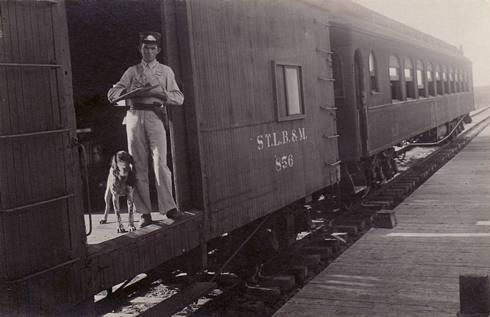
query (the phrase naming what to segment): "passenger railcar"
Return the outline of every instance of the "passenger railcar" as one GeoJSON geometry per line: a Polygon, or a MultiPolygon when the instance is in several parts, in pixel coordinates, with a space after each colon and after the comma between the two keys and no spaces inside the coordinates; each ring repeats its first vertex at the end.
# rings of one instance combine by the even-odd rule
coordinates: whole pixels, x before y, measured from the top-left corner
{"type": "MultiPolygon", "coordinates": [[[[258,0],[228,1],[201,0],[83,1],[68,3],[69,38],[64,0],[0,1],[0,109],[3,114],[0,121],[0,187],[1,249],[0,274],[5,291],[0,296],[0,313],[10,315],[93,313],[92,295],[200,246],[205,263],[207,241],[222,234],[244,226],[307,196],[339,183],[343,161],[349,174],[365,161],[371,169],[375,157],[389,156],[393,145],[444,125],[469,112],[472,100],[470,63],[454,48],[353,4],[341,5],[337,2],[309,0],[301,1],[258,0]],[[168,109],[170,148],[176,198],[181,209],[193,211],[193,215],[171,224],[158,224],[97,244],[87,244],[85,232],[72,89],[72,63],[74,71],[75,102],[82,96],[109,109],[106,122],[120,122],[123,114],[110,106],[101,98],[129,64],[138,62],[136,33],[143,29],[161,29],[164,39],[163,62],[173,67],[186,98],[184,106],[168,109]],[[398,71],[390,71],[390,55],[399,57],[398,71]],[[422,64],[423,87],[416,83],[419,59],[422,64]],[[412,74],[405,72],[407,55],[413,60],[412,74]],[[375,60],[373,80],[369,60],[375,60]],[[432,87],[428,79],[429,64],[432,74],[432,87]],[[68,39],[73,51],[69,58],[68,39]]],[[[111,129],[119,129],[119,141],[113,137],[105,143],[116,144],[125,139],[123,127],[111,123],[111,129]]]]}
{"type": "Polygon", "coordinates": [[[454,121],[464,116],[474,109],[471,62],[465,57],[460,49],[374,12],[352,2],[342,3],[331,2],[327,8],[331,13],[331,43],[334,54],[333,62],[335,82],[335,96],[338,124],[340,157],[345,166],[355,175],[359,185],[368,185],[372,182],[387,179],[396,172],[392,161],[394,152],[393,146],[421,135],[438,135],[454,128],[454,121]]]}

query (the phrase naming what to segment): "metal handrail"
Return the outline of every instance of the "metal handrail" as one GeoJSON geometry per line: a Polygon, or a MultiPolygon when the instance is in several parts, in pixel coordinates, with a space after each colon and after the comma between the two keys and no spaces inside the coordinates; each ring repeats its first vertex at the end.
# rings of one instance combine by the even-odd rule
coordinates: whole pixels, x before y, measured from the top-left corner
{"type": "Polygon", "coordinates": [[[46,204],[47,204],[61,200],[64,200],[69,198],[74,197],[74,194],[67,194],[61,196],[44,200],[28,204],[10,208],[4,209],[0,209],[0,213],[8,213],[16,211],[28,209],[34,207],[40,206],[46,204]]]}
{"type": "Polygon", "coordinates": [[[60,64],[50,64],[32,63],[0,63],[0,66],[9,67],[41,67],[56,68],[60,68],[64,66],[60,64]]]}
{"type": "Polygon", "coordinates": [[[89,218],[89,230],[86,234],[86,236],[88,236],[92,233],[93,229],[92,220],[91,206],[90,197],[91,199],[90,193],[89,180],[89,176],[87,162],[88,161],[87,157],[87,152],[85,146],[76,139],[74,139],[74,144],[80,147],[82,152],[83,161],[83,165],[85,180],[86,197],[87,201],[87,206],[89,218]]]}
{"type": "Polygon", "coordinates": [[[407,147],[422,146],[434,146],[438,145],[442,143],[452,136],[453,134],[465,118],[463,118],[465,117],[461,118],[455,126],[447,136],[440,140],[436,142],[418,143],[412,143],[405,146],[404,149],[409,148],[407,147]]]}
{"type": "Polygon", "coordinates": [[[25,137],[35,136],[42,135],[59,133],[63,133],[70,132],[70,129],[62,128],[64,129],[59,129],[40,131],[30,132],[14,134],[4,135],[0,135],[0,139],[14,138],[25,137]]]}

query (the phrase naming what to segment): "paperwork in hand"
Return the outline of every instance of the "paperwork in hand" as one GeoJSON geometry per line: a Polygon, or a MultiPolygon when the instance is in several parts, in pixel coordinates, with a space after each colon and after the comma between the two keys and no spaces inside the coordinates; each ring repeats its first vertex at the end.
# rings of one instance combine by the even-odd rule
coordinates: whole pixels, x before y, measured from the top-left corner
{"type": "Polygon", "coordinates": [[[159,86],[160,85],[154,85],[152,86],[146,86],[138,88],[135,89],[119,96],[119,97],[112,101],[111,104],[115,106],[126,106],[125,103],[123,104],[117,102],[128,99],[132,97],[136,96],[141,93],[144,92],[151,90],[159,86]]]}

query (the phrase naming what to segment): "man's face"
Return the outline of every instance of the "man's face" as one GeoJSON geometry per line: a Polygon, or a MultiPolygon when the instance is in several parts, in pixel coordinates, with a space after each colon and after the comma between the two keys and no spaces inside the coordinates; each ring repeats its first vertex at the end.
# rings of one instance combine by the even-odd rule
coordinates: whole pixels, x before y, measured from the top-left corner
{"type": "Polygon", "coordinates": [[[143,43],[141,46],[140,50],[143,60],[147,63],[153,62],[160,51],[159,47],[157,45],[153,44],[147,44],[143,43]]]}

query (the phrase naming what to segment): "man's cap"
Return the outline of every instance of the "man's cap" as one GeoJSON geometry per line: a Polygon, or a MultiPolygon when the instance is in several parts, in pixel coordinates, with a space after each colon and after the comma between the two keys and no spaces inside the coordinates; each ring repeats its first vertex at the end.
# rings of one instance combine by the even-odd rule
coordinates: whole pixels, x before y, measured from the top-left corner
{"type": "Polygon", "coordinates": [[[141,32],[139,35],[140,41],[140,45],[143,44],[154,44],[160,46],[161,46],[161,34],[157,32],[141,32]]]}

